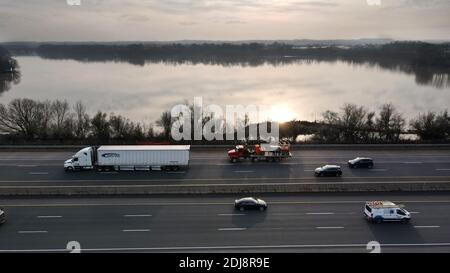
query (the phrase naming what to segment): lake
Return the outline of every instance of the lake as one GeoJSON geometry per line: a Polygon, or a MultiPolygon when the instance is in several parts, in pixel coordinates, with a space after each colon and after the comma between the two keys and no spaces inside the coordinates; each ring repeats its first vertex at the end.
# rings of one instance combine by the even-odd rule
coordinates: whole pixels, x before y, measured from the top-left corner
{"type": "Polygon", "coordinates": [[[421,83],[415,74],[367,65],[353,65],[342,61],[330,62],[297,62],[280,65],[265,64],[256,66],[192,64],[147,63],[143,66],[122,62],[82,62],[71,60],[54,60],[37,57],[16,57],[21,67],[21,81],[9,90],[0,94],[0,103],[7,103],[15,98],[29,98],[38,100],[55,99],[66,100],[71,103],[82,100],[91,114],[99,110],[123,115],[133,120],[147,123],[154,122],[163,111],[187,100],[192,102],[194,97],[202,96],[204,104],[238,104],[271,105],[272,109],[269,114],[273,119],[283,121],[293,119],[311,120],[320,119],[322,112],[326,110],[338,110],[345,103],[354,103],[375,111],[384,103],[393,103],[407,119],[421,112],[447,110],[450,105],[450,87],[447,83],[439,85],[421,83]]]}

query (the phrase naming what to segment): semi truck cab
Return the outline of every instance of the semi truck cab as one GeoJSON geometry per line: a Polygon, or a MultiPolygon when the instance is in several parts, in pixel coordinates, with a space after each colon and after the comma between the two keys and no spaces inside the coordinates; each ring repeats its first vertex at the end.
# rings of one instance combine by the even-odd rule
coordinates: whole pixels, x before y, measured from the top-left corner
{"type": "Polygon", "coordinates": [[[92,147],[88,147],[79,151],[69,159],[64,162],[64,168],[66,171],[70,171],[82,169],[92,169],[94,165],[93,158],[94,152],[94,148],[92,147]]]}
{"type": "Polygon", "coordinates": [[[250,155],[250,151],[243,145],[238,145],[233,149],[228,151],[228,155],[230,159],[231,162],[236,162],[240,159],[245,159],[249,157],[250,155]]]}

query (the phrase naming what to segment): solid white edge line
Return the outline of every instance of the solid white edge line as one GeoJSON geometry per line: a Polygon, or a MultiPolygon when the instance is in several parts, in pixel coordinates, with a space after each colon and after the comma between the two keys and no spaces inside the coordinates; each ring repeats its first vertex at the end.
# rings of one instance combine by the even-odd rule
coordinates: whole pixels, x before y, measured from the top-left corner
{"type": "Polygon", "coordinates": [[[414,228],[440,228],[440,226],[436,226],[438,225],[434,226],[414,226],[414,228]]]}
{"type": "Polygon", "coordinates": [[[26,234],[41,233],[48,233],[48,231],[40,230],[36,230],[32,231],[34,230],[31,230],[27,231],[18,231],[18,233],[22,234],[26,234]]]}
{"type": "MultiPolygon", "coordinates": [[[[313,245],[315,244],[307,245],[255,245],[253,246],[249,245],[227,246],[194,246],[190,247],[186,246],[176,247],[160,247],[138,248],[127,248],[123,247],[115,248],[88,248],[82,249],[83,252],[87,252],[121,251],[157,251],[172,250],[176,251],[183,250],[216,250],[239,249],[266,249],[311,248],[344,248],[361,247],[365,249],[368,243],[363,243],[361,244],[341,244],[313,245]]],[[[450,242],[448,243],[418,243],[380,244],[381,247],[450,247],[450,242]]],[[[0,252],[68,252],[68,249],[38,249],[10,250],[0,249],[0,252]]]]}
{"type": "Polygon", "coordinates": [[[56,216],[48,215],[49,216],[44,215],[42,216],[37,216],[37,218],[62,218],[62,216],[60,216],[54,215],[56,216]]]}
{"type": "Polygon", "coordinates": [[[305,214],[309,215],[332,215],[336,213],[333,212],[312,212],[308,213],[305,214]]]}
{"type": "Polygon", "coordinates": [[[218,231],[242,231],[248,229],[246,228],[219,228],[218,231]]]}
{"type": "Polygon", "coordinates": [[[152,217],[152,215],[148,214],[137,214],[133,215],[129,214],[128,215],[124,215],[124,217],[152,217]]]}
{"type": "Polygon", "coordinates": [[[125,232],[148,232],[151,230],[149,229],[125,229],[121,231],[125,232]]]}
{"type": "Polygon", "coordinates": [[[344,227],[340,226],[319,226],[321,227],[316,227],[316,229],[344,229],[344,227]]]}
{"type": "Polygon", "coordinates": [[[247,214],[216,214],[219,216],[244,216],[247,214]]]}

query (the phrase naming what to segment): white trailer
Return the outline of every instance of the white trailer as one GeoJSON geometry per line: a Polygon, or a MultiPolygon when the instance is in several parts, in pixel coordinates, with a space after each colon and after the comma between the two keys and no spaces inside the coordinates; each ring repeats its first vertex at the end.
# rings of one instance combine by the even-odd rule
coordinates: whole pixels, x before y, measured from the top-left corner
{"type": "Polygon", "coordinates": [[[99,171],[142,170],[146,171],[153,170],[177,170],[183,167],[187,167],[189,164],[190,145],[120,145],[108,145],[96,148],[90,147],[85,148],[76,153],[71,159],[65,161],[64,166],[65,170],[72,171],[86,169],[95,169],[99,171]]]}

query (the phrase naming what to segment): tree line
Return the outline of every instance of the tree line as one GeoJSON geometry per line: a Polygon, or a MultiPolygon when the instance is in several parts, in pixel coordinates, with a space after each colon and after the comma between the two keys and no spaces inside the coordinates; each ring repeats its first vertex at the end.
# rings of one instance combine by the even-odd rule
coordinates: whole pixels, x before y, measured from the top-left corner
{"type": "Polygon", "coordinates": [[[439,113],[433,112],[421,113],[414,117],[408,120],[399,112],[393,104],[385,104],[380,107],[378,113],[374,111],[370,111],[364,107],[353,104],[345,104],[338,112],[329,110],[322,113],[322,119],[314,123],[302,121],[290,121],[280,125],[281,135],[291,141],[295,141],[295,137],[299,135],[306,134],[312,135],[311,141],[318,143],[398,143],[406,141],[401,135],[414,135],[416,140],[422,142],[446,142],[450,141],[450,117],[446,110],[439,113]]]}
{"type": "MultiPolygon", "coordinates": [[[[30,99],[13,99],[8,105],[0,104],[0,143],[5,144],[23,143],[70,144],[90,144],[94,143],[103,144],[128,144],[158,142],[173,142],[170,134],[171,126],[175,120],[170,116],[170,111],[164,111],[155,123],[158,130],[151,124],[145,124],[133,121],[121,115],[99,111],[90,117],[85,105],[80,101],[71,106],[67,101],[56,100],[37,101],[30,99]]],[[[400,137],[404,134],[414,134],[419,142],[450,142],[450,117],[446,111],[438,113],[434,112],[421,113],[408,121],[392,104],[382,105],[377,113],[355,104],[346,104],[338,111],[324,111],[320,120],[312,122],[294,120],[280,124],[280,139],[295,144],[299,135],[313,135],[309,142],[318,143],[400,143],[406,141],[400,137]]],[[[204,123],[215,118],[206,114],[202,121],[204,123]]],[[[243,124],[248,135],[249,121],[244,119],[243,124]]],[[[215,141],[215,143],[229,143],[226,141],[215,141]]]]}

